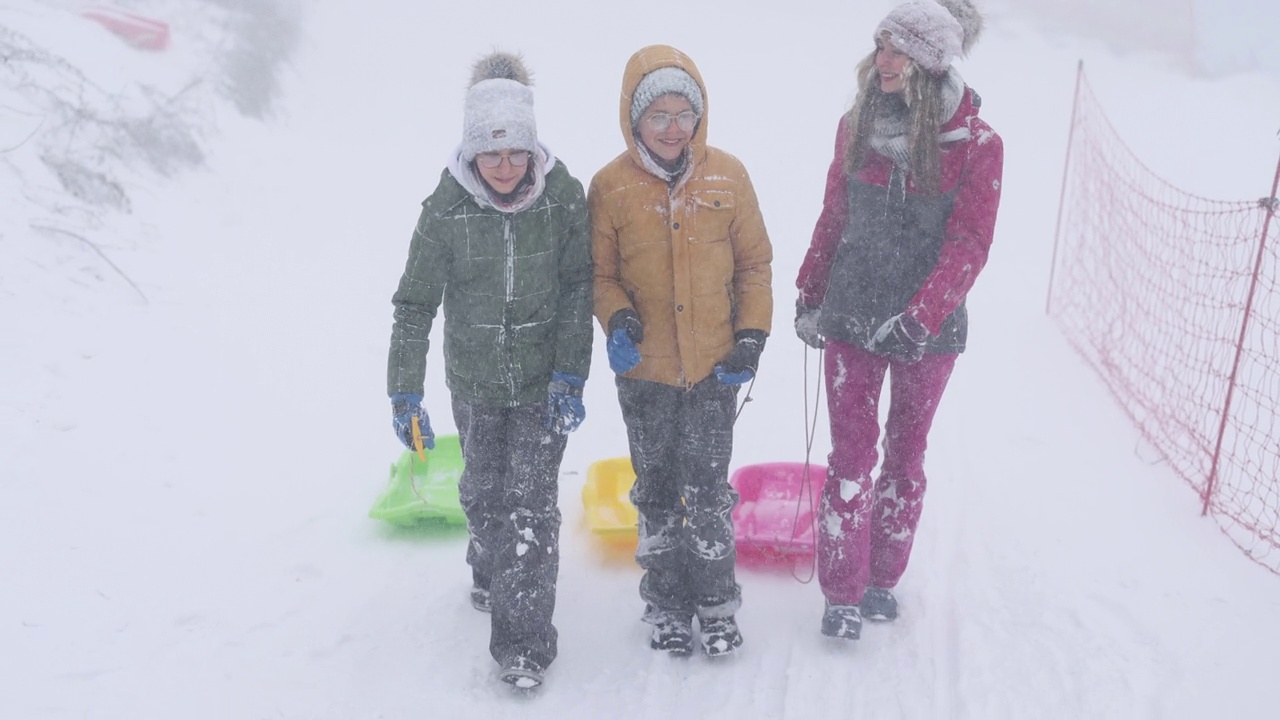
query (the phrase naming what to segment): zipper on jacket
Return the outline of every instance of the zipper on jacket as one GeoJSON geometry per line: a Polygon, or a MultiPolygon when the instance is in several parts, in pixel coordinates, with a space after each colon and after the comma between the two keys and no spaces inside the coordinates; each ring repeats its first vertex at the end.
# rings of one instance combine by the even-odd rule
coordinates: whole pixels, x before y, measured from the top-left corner
{"type": "Polygon", "coordinates": [[[895,164],[891,168],[890,178],[886,189],[888,198],[891,204],[895,199],[895,195],[898,202],[905,202],[906,196],[906,172],[895,164]]]}
{"type": "Polygon", "coordinates": [[[502,327],[504,359],[507,367],[507,374],[510,396],[515,399],[517,391],[512,351],[512,339],[508,329],[512,327],[510,312],[514,291],[515,258],[514,253],[514,237],[512,232],[510,215],[504,214],[503,219],[503,233],[506,246],[504,276],[505,274],[505,298],[503,306],[503,323],[502,327]]]}
{"type": "MultiPolygon", "coordinates": [[[[668,180],[668,202],[666,220],[670,241],[669,250],[674,269],[675,258],[674,254],[675,244],[674,234],[675,226],[675,215],[677,199],[677,185],[684,174],[683,170],[679,175],[668,180]]],[[[680,369],[677,382],[688,390],[689,386],[680,349],[679,316],[673,318],[676,324],[676,354],[680,362],[680,369]]],[[[682,208],[688,200],[685,198],[680,200],[682,208]]],[[[673,299],[673,311],[675,303],[673,299]]]]}
{"type": "Polygon", "coordinates": [[[907,193],[906,189],[907,179],[907,171],[893,163],[891,170],[889,181],[886,187],[886,200],[884,212],[884,217],[896,219],[900,221],[905,218],[907,193]]]}
{"type": "Polygon", "coordinates": [[[504,238],[506,245],[505,272],[505,299],[508,304],[512,302],[514,290],[514,238],[511,229],[511,225],[510,218],[504,215],[503,221],[504,225],[504,238]]]}

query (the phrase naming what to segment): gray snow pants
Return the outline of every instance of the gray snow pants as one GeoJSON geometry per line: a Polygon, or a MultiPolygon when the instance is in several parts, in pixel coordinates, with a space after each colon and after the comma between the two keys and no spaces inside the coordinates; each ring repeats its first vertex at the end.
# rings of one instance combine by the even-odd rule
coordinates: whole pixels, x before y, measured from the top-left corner
{"type": "Polygon", "coordinates": [[[741,603],[741,591],[735,579],[736,550],[731,512],[740,497],[727,482],[738,387],[722,385],[712,375],[689,389],[618,376],[616,380],[623,418],[627,428],[632,463],[638,477],[629,497],[639,512],[639,541],[635,560],[645,572],[640,582],[640,595],[647,604],[645,620],[655,621],[658,614],[674,613],[690,618],[695,613],[705,619],[734,615],[741,603]]]}
{"type": "Polygon", "coordinates": [[[546,429],[547,410],[544,404],[525,405],[512,408],[471,404],[453,397],[453,411],[466,463],[459,484],[461,504],[468,519],[469,540],[466,558],[477,586],[489,589],[492,608],[490,650],[494,659],[504,666],[516,657],[528,658],[545,669],[557,655],[557,631],[552,623],[558,573],[561,514],[558,505],[558,475],[567,437],[546,429]]]}

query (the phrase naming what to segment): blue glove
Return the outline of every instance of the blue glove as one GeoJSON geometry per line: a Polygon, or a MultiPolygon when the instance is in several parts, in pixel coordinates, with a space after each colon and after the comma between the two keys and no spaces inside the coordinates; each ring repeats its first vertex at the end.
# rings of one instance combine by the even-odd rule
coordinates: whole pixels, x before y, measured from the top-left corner
{"type": "Polygon", "coordinates": [[[713,372],[720,383],[726,385],[740,385],[750,381],[754,377],[767,335],[760,329],[746,329],[737,332],[735,336],[737,340],[734,347],[725,359],[714,367],[713,372]]]}
{"type": "Polygon", "coordinates": [[[873,335],[871,349],[875,353],[885,355],[900,362],[911,364],[922,359],[926,342],[929,336],[927,329],[914,317],[905,313],[901,313],[886,320],[873,335]]]}
{"type": "Polygon", "coordinates": [[[573,374],[556,371],[552,373],[548,389],[548,410],[547,429],[554,430],[557,434],[565,435],[577,429],[585,419],[585,409],[582,398],[584,379],[573,374]]]}
{"type": "Polygon", "coordinates": [[[635,368],[641,361],[641,354],[636,346],[643,341],[643,326],[636,312],[630,308],[625,308],[615,312],[608,322],[608,338],[606,346],[611,369],[617,374],[624,374],[635,368]]]}
{"type": "Polygon", "coordinates": [[[635,344],[630,338],[625,329],[618,329],[609,336],[606,347],[611,369],[617,374],[624,374],[635,368],[641,362],[641,355],[635,344]]]}
{"type": "Polygon", "coordinates": [[[419,422],[419,429],[425,449],[434,449],[434,436],[425,407],[422,406],[423,396],[418,394],[410,393],[395,393],[390,396],[392,405],[393,423],[393,428],[397,436],[405,446],[411,450],[415,450],[412,433],[412,418],[416,416],[419,422]]]}

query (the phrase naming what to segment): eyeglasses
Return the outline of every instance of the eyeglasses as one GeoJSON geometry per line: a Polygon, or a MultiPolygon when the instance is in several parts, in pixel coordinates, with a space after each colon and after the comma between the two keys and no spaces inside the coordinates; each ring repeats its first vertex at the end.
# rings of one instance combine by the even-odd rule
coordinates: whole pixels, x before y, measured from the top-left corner
{"type": "Polygon", "coordinates": [[[476,160],[479,165],[487,169],[497,169],[505,158],[512,167],[522,167],[528,164],[531,154],[529,151],[521,151],[507,155],[496,153],[480,153],[476,155],[476,160]]]}
{"type": "Polygon", "coordinates": [[[644,118],[650,128],[656,132],[665,132],[674,121],[681,130],[687,132],[691,132],[700,116],[690,110],[677,115],[661,112],[652,114],[644,118]]]}

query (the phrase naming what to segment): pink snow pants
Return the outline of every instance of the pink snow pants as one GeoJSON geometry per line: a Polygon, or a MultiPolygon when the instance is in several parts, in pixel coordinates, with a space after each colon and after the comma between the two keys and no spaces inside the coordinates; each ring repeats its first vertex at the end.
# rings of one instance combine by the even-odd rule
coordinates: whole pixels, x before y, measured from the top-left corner
{"type": "Polygon", "coordinates": [[[904,364],[839,341],[826,341],[825,365],[832,446],[819,509],[817,540],[817,560],[820,585],[829,604],[850,605],[859,603],[868,585],[893,588],[907,567],[926,487],[923,464],[928,432],[958,355],[950,354],[927,354],[916,364],[904,364]],[[877,459],[876,445],[879,433],[878,405],[887,370],[890,376],[890,406],[885,429],[883,465],[874,484],[871,478],[877,459]]]}

